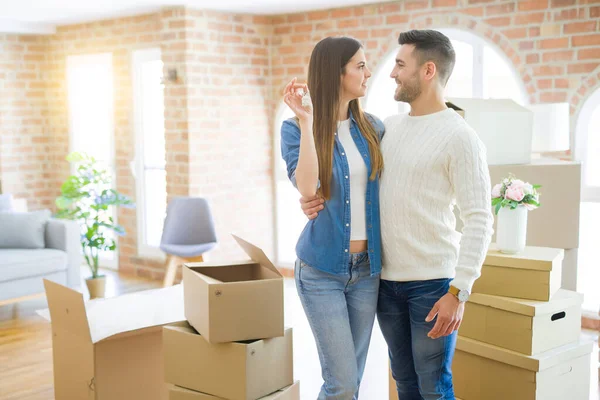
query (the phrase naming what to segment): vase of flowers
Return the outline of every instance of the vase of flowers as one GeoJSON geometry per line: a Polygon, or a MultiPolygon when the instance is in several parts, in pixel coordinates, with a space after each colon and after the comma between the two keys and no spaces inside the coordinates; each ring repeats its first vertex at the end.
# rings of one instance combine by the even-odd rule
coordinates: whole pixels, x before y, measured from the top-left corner
{"type": "Polygon", "coordinates": [[[527,224],[528,211],[533,210],[540,206],[538,189],[542,186],[528,183],[516,178],[511,174],[508,178],[503,179],[501,183],[495,185],[492,190],[492,203],[495,213],[498,217],[496,231],[496,243],[499,251],[508,254],[514,254],[522,252],[526,246],[527,224]]]}

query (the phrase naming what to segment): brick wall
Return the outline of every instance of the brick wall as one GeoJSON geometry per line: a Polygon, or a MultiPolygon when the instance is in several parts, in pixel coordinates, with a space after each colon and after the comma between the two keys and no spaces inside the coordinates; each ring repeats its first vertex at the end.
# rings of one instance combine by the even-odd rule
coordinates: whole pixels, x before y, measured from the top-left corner
{"type": "Polygon", "coordinates": [[[216,258],[226,256],[243,257],[243,253],[232,239],[229,233],[233,232],[261,246],[265,251],[271,253],[273,240],[271,129],[269,110],[273,107],[269,101],[269,44],[271,28],[269,18],[190,10],[187,21],[189,29],[187,56],[188,115],[189,154],[186,159],[189,163],[189,189],[192,196],[207,197],[212,205],[220,245],[211,257],[216,258]]]}
{"type": "Polygon", "coordinates": [[[50,86],[47,73],[43,66],[48,57],[47,48],[48,38],[37,36],[0,35],[0,178],[3,193],[12,193],[15,197],[26,199],[30,210],[52,207],[54,203],[54,194],[52,176],[48,168],[51,159],[50,142],[48,127],[48,106],[45,96],[46,91],[50,86]]]}
{"type": "MultiPolygon", "coordinates": [[[[273,95],[277,95],[287,80],[294,76],[305,77],[308,58],[315,42],[326,36],[343,34],[354,36],[365,44],[367,57],[372,70],[376,70],[378,61],[397,48],[397,36],[400,31],[415,28],[456,28],[471,32],[497,46],[510,60],[523,81],[532,103],[569,101],[572,105],[573,124],[585,98],[600,86],[600,0],[533,0],[511,1],[477,0],[425,0],[421,1],[401,1],[383,4],[278,16],[273,19],[274,37],[272,51],[273,95]]],[[[382,71],[387,75],[391,71],[382,71]]]]}

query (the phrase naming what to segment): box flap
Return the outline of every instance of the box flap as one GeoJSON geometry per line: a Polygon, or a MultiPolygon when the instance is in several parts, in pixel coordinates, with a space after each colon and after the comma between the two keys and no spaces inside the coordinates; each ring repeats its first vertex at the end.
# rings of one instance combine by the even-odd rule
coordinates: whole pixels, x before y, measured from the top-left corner
{"type": "Polygon", "coordinates": [[[474,293],[469,296],[468,302],[529,316],[534,316],[548,314],[573,306],[580,306],[583,301],[583,295],[576,292],[560,289],[552,298],[549,302],[504,297],[478,293],[474,293]]]}
{"type": "Polygon", "coordinates": [[[490,246],[483,264],[486,265],[522,269],[549,271],[553,269],[555,263],[558,268],[564,257],[564,250],[555,248],[527,246],[524,251],[518,254],[505,254],[500,252],[495,244],[490,245],[490,246]]]}
{"type": "Polygon", "coordinates": [[[456,349],[462,351],[482,357],[536,372],[544,370],[564,362],[583,356],[592,352],[594,342],[579,342],[563,346],[537,355],[531,356],[505,349],[458,335],[456,349]]]}
{"type": "Polygon", "coordinates": [[[278,270],[272,263],[261,249],[248,242],[233,234],[232,235],[233,237],[243,249],[246,253],[253,260],[277,274],[277,275],[282,276],[278,270]]]}
{"type": "Polygon", "coordinates": [[[95,343],[114,335],[150,327],[164,325],[185,320],[183,301],[183,290],[182,285],[175,285],[171,287],[136,292],[111,298],[91,300],[87,305],[87,310],[92,340],[95,343]]]}
{"type": "Polygon", "coordinates": [[[83,334],[94,343],[127,332],[184,321],[183,292],[182,285],[175,285],[171,287],[137,292],[111,298],[95,299],[84,303],[83,294],[50,281],[44,280],[50,311],[42,310],[36,311],[39,315],[51,321],[54,326],[59,326],[75,334],[83,334]]]}
{"type": "Polygon", "coordinates": [[[86,340],[91,341],[91,335],[85,306],[82,293],[46,279],[43,279],[49,309],[49,313],[53,328],[67,331],[86,340]]]}
{"type": "Polygon", "coordinates": [[[533,114],[532,111],[527,108],[520,105],[514,101],[509,99],[489,99],[467,98],[448,98],[446,103],[448,107],[455,109],[464,110],[468,118],[468,113],[473,111],[480,112],[520,112],[533,114]]]}

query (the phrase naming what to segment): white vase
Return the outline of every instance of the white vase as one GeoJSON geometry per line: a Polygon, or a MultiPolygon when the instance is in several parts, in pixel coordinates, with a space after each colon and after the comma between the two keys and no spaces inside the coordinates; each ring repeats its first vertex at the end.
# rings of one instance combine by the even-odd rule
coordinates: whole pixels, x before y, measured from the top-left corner
{"type": "Polygon", "coordinates": [[[527,215],[528,211],[525,206],[519,206],[513,210],[507,207],[503,207],[499,209],[496,233],[496,243],[499,251],[508,254],[514,254],[522,252],[525,248],[526,244],[527,226],[527,215]]]}

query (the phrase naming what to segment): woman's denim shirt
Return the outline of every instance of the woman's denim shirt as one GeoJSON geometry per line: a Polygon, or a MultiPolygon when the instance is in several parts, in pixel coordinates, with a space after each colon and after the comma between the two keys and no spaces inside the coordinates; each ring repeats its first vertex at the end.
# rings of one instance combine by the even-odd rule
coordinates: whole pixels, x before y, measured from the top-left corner
{"type": "MultiPolygon", "coordinates": [[[[351,220],[349,167],[343,146],[336,134],[335,139],[330,198],[324,204],[324,209],[319,212],[317,218],[309,220],[299,238],[296,248],[296,253],[299,259],[308,265],[322,271],[338,275],[349,275],[351,220]]],[[[368,180],[366,191],[366,223],[371,276],[381,273],[381,248],[379,194],[379,176],[374,180],[368,180]]],[[[294,118],[284,121],[281,130],[281,146],[282,156],[287,165],[288,176],[294,186],[297,187],[295,173],[299,156],[301,131],[297,122],[294,118]]],[[[350,112],[350,130],[352,137],[366,164],[369,178],[371,174],[371,159],[367,141],[361,133],[355,119],[350,112]]],[[[381,139],[385,129],[383,124],[377,117],[366,114],[381,139]]]]}

